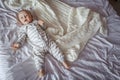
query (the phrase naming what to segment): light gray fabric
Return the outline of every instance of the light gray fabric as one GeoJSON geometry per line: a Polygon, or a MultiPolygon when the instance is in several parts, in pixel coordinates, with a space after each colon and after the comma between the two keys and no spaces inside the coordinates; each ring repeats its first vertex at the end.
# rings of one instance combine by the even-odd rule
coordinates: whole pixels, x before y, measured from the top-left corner
{"type": "Polygon", "coordinates": [[[34,62],[33,61],[30,56],[31,51],[31,47],[30,47],[26,44],[25,43],[26,46],[15,52],[10,48],[11,44],[15,41],[16,36],[17,36],[15,32],[16,30],[17,25],[18,24],[14,25],[16,20],[15,15],[16,10],[8,7],[4,4],[4,0],[1,0],[0,3],[0,80],[120,80],[120,67],[119,69],[120,61],[120,37],[119,35],[120,31],[119,27],[120,23],[120,17],[116,15],[116,13],[110,5],[107,0],[60,0],[62,1],[76,7],[81,6],[88,7],[100,13],[107,18],[107,23],[108,35],[106,36],[102,35],[98,33],[92,38],[90,39],[84,49],[80,54],[77,60],[72,63],[71,64],[71,68],[68,70],[64,69],[64,67],[55,60],[52,56],[48,55],[46,55],[45,61],[45,65],[46,75],[41,79],[38,78],[37,73],[34,62]]]}

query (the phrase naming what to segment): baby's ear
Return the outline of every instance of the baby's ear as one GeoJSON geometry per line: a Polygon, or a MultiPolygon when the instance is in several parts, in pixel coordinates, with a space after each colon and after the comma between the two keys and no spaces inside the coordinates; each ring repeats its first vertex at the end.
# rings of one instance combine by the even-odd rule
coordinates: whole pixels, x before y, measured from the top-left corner
{"type": "Polygon", "coordinates": [[[17,21],[17,25],[20,26],[22,26],[21,22],[17,21]]]}

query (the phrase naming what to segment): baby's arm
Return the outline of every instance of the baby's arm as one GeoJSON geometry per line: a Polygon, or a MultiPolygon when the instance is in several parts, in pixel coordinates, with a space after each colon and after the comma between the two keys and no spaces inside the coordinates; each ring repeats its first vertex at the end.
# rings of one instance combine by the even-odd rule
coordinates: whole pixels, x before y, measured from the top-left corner
{"type": "Polygon", "coordinates": [[[38,20],[38,24],[40,25],[43,30],[46,30],[47,27],[45,26],[44,21],[40,20],[38,20]]]}
{"type": "Polygon", "coordinates": [[[39,20],[38,19],[38,24],[42,26],[43,26],[44,22],[45,21],[39,20]]]}
{"type": "Polygon", "coordinates": [[[26,33],[20,30],[18,33],[18,38],[16,42],[14,44],[13,42],[12,48],[15,50],[19,48],[23,45],[26,38],[26,33]]]}

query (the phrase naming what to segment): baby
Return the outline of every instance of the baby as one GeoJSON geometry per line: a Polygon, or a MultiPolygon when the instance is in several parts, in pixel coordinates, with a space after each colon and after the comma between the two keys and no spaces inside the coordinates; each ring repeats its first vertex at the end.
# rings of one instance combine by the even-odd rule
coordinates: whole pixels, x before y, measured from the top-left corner
{"type": "Polygon", "coordinates": [[[22,25],[20,28],[18,36],[18,40],[12,45],[13,49],[15,50],[21,47],[22,47],[23,43],[24,45],[25,40],[29,42],[33,49],[34,54],[32,55],[34,55],[33,58],[35,61],[36,68],[38,69],[38,73],[40,77],[44,76],[45,75],[44,66],[43,66],[45,55],[48,53],[52,55],[59,61],[61,62],[66,69],[69,69],[69,67],[65,60],[63,55],[59,48],[54,41],[50,39],[50,38],[40,26],[44,27],[43,23],[45,23],[41,20],[37,21],[33,21],[33,17],[30,12],[31,11],[25,10],[20,10],[22,11],[18,12],[17,16],[19,21],[22,25]]]}

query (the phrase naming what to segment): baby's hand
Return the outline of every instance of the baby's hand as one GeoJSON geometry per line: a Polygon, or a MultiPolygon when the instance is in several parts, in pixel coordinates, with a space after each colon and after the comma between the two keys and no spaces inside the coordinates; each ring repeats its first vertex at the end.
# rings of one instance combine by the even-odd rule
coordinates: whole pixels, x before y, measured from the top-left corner
{"type": "Polygon", "coordinates": [[[18,50],[16,49],[20,48],[20,44],[18,43],[14,43],[12,46],[13,50],[18,50]]]}
{"type": "Polygon", "coordinates": [[[42,20],[38,20],[38,24],[42,26],[43,26],[44,22],[42,20]]]}
{"type": "Polygon", "coordinates": [[[62,62],[62,63],[65,68],[68,69],[70,68],[70,65],[65,61],[62,62]]]}

